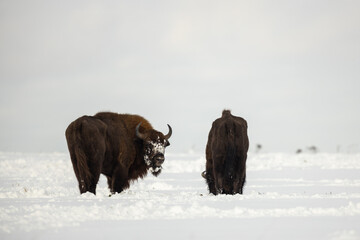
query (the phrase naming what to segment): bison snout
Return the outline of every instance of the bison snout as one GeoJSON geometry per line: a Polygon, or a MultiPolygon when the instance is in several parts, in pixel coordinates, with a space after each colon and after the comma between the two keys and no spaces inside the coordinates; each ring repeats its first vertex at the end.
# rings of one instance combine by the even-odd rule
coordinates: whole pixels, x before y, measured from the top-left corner
{"type": "Polygon", "coordinates": [[[154,158],[156,166],[161,166],[163,163],[165,159],[164,155],[162,154],[157,154],[154,158]]]}

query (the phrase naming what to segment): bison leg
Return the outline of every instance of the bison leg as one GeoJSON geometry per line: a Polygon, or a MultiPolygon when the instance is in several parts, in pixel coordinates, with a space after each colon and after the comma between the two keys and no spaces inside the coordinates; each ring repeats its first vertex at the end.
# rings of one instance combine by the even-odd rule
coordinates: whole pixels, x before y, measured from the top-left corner
{"type": "Polygon", "coordinates": [[[77,165],[77,161],[75,152],[69,145],[70,156],[72,163],[74,172],[76,177],[78,181],[80,190],[81,190],[80,185],[81,179],[79,171],[77,165]]]}
{"type": "Polygon", "coordinates": [[[96,186],[99,180],[100,174],[100,170],[99,170],[101,166],[99,166],[97,162],[96,165],[93,161],[92,165],[89,161],[85,163],[84,162],[81,166],[78,161],[77,167],[74,166],[75,173],[77,177],[79,184],[79,189],[81,194],[85,193],[86,192],[90,192],[96,195],[96,186]],[[87,174],[84,174],[85,170],[86,168],[87,174]]]}
{"type": "Polygon", "coordinates": [[[98,159],[95,158],[89,165],[89,168],[92,175],[88,183],[88,187],[87,191],[88,191],[96,195],[96,187],[100,177],[100,173],[102,158],[98,159]]]}
{"type": "Polygon", "coordinates": [[[224,165],[222,159],[219,158],[214,161],[214,169],[215,185],[216,192],[221,194],[224,193],[224,165]]]}
{"type": "Polygon", "coordinates": [[[238,194],[236,193],[242,194],[242,179],[238,179],[234,182],[233,189],[233,194],[238,194]]]}
{"type": "MultiPolygon", "coordinates": [[[[112,177],[110,178],[111,180],[111,186],[109,185],[112,195],[113,194],[122,192],[123,190],[128,188],[129,186],[128,174],[125,167],[118,165],[114,171],[112,177]]],[[[109,179],[108,177],[108,184],[110,184],[109,179]]]]}
{"type": "Polygon", "coordinates": [[[234,190],[237,190],[237,193],[242,194],[243,194],[243,188],[245,184],[246,180],[246,160],[247,156],[246,154],[241,157],[241,163],[238,171],[241,173],[240,176],[239,180],[239,184],[237,188],[234,190]]]}
{"type": "Polygon", "coordinates": [[[80,193],[90,192],[96,195],[96,187],[99,180],[101,171],[102,163],[104,159],[105,148],[102,144],[98,144],[96,148],[92,148],[91,145],[85,148],[89,150],[82,156],[82,160],[77,162],[78,168],[79,173],[80,171],[80,180],[78,177],[80,193]]]}
{"type": "Polygon", "coordinates": [[[217,191],[215,185],[215,180],[213,170],[212,161],[213,160],[209,159],[206,164],[206,173],[205,175],[206,181],[208,185],[209,192],[214,194],[215,196],[217,193],[217,191]]]}
{"type": "Polygon", "coordinates": [[[81,194],[89,191],[94,194],[96,194],[96,186],[99,180],[100,174],[101,165],[103,160],[104,150],[102,151],[98,149],[95,151],[89,151],[85,153],[82,148],[77,147],[71,148],[73,146],[69,147],[70,151],[70,155],[73,166],[74,171],[79,184],[79,189],[81,194]]]}
{"type": "MultiPolygon", "coordinates": [[[[81,148],[77,147],[78,146],[69,145],[70,156],[75,174],[77,179],[78,183],[79,190],[81,194],[91,190],[90,189],[92,174],[89,168],[88,164],[87,157],[81,148]]],[[[91,188],[92,191],[95,195],[95,189],[91,188]]]]}
{"type": "Polygon", "coordinates": [[[217,192],[218,193],[222,194],[224,190],[223,187],[223,178],[221,174],[217,174],[215,177],[216,181],[215,182],[215,188],[217,192]]]}
{"type": "Polygon", "coordinates": [[[240,194],[243,194],[243,189],[246,179],[246,173],[244,173],[244,175],[242,179],[241,178],[241,183],[239,191],[240,194]]]}
{"type": "Polygon", "coordinates": [[[217,193],[217,191],[215,185],[215,180],[212,172],[210,172],[206,171],[206,181],[208,185],[209,192],[214,194],[215,196],[217,193]]]}
{"type": "Polygon", "coordinates": [[[107,177],[107,182],[109,190],[112,191],[112,177],[108,176],[107,177]]]}
{"type": "Polygon", "coordinates": [[[234,184],[234,194],[239,193],[239,194],[243,194],[243,187],[245,183],[246,175],[246,173],[244,173],[234,184]]]}
{"type": "Polygon", "coordinates": [[[96,192],[96,186],[100,176],[101,167],[104,160],[105,148],[106,125],[102,121],[89,117],[85,116],[76,120],[70,124],[65,133],[70,154],[75,174],[78,180],[80,193],[91,192],[95,194],[96,192]]]}

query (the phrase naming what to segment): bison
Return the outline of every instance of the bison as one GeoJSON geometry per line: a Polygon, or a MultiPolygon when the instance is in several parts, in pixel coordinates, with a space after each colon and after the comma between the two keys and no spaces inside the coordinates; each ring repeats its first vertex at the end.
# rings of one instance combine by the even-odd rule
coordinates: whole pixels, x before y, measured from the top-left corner
{"type": "Polygon", "coordinates": [[[158,131],[154,130],[150,123],[142,117],[137,115],[124,114],[120,114],[109,112],[100,112],[93,116],[82,116],[71,123],[66,130],[66,139],[74,171],[79,184],[80,193],[90,192],[96,195],[96,187],[101,173],[107,177],[107,183],[112,194],[121,192],[125,189],[129,188],[130,182],[139,178],[144,178],[147,174],[149,169],[154,176],[160,175],[164,160],[165,148],[170,145],[169,140],[172,134],[172,128],[168,125],[169,132],[165,135],[158,131]]]}
{"type": "Polygon", "coordinates": [[[246,165],[247,153],[249,146],[249,142],[247,134],[247,121],[240,117],[233,116],[229,110],[224,110],[222,113],[222,117],[215,120],[209,133],[206,149],[206,171],[204,171],[202,175],[206,180],[208,186],[209,192],[215,195],[220,194],[242,194],[246,176],[246,165]]]}

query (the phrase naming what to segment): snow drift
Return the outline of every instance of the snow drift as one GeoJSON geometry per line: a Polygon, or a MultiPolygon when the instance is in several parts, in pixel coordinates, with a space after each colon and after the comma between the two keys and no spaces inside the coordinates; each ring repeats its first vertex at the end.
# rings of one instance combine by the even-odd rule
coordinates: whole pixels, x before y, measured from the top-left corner
{"type": "Polygon", "coordinates": [[[216,196],[208,194],[207,187],[201,174],[205,166],[205,157],[201,154],[167,154],[162,173],[157,179],[150,174],[142,180],[133,182],[128,190],[109,197],[105,176],[100,177],[96,196],[89,193],[80,195],[68,154],[59,153],[43,154],[13,153],[0,153],[0,239],[58,239],[79,237],[89,239],[117,239],[121,238],[142,239],[152,235],[158,239],[215,239],[227,237],[253,239],[360,239],[360,154],[285,154],[281,153],[263,154],[250,154],[247,163],[247,180],[243,195],[224,195],[216,196]]]}

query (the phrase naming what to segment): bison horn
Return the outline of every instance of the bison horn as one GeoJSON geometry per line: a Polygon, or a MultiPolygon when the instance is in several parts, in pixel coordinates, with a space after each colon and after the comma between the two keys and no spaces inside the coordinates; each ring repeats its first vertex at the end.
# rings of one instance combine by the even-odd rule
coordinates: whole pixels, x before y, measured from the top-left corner
{"type": "Polygon", "coordinates": [[[172,129],[168,123],[167,125],[169,129],[169,130],[168,134],[164,136],[167,141],[171,136],[172,134],[172,129]]]}
{"type": "Polygon", "coordinates": [[[136,127],[136,136],[141,139],[145,139],[146,135],[139,132],[139,128],[142,123],[141,121],[136,127]]]}

